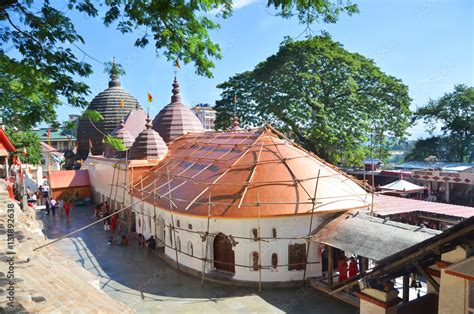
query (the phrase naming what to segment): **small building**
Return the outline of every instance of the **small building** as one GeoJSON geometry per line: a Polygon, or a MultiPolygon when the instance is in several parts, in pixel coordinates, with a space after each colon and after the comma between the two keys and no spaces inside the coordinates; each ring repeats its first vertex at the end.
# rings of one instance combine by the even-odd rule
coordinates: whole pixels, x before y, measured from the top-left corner
{"type": "Polygon", "coordinates": [[[215,127],[216,113],[217,113],[214,109],[210,104],[199,104],[197,105],[191,109],[198,118],[202,123],[206,131],[213,131],[215,127]]]}
{"type": "Polygon", "coordinates": [[[63,128],[58,128],[60,129],[54,130],[50,129],[50,135],[48,138],[48,128],[43,128],[36,130],[32,131],[37,134],[40,139],[40,141],[46,143],[51,146],[59,152],[64,152],[69,149],[71,149],[75,146],[76,142],[76,137],[72,133],[72,132],[63,128]]]}
{"type": "Polygon", "coordinates": [[[88,171],[86,170],[64,170],[60,171],[53,171],[49,172],[49,183],[52,197],[55,199],[60,199],[69,200],[75,202],[82,202],[92,197],[91,184],[88,171]]]}
{"type": "Polygon", "coordinates": [[[381,168],[381,167],[383,164],[382,160],[373,158],[365,158],[363,162],[365,171],[370,171],[375,170],[373,171],[380,170],[381,168]]]}

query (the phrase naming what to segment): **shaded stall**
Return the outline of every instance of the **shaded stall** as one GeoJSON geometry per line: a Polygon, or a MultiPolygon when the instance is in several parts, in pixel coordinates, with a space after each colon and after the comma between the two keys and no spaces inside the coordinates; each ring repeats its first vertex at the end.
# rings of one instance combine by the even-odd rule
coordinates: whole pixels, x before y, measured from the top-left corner
{"type": "MultiPolygon", "coordinates": [[[[421,227],[395,222],[372,216],[359,212],[347,212],[328,223],[314,234],[312,240],[327,246],[329,251],[328,262],[328,286],[329,290],[334,286],[334,271],[333,267],[334,255],[334,248],[349,253],[354,254],[360,257],[360,268],[362,273],[368,269],[368,261],[371,260],[376,264],[380,261],[390,256],[413,246],[440,233],[439,231],[421,227]]],[[[408,286],[408,282],[404,283],[408,286]]]]}
{"type": "Polygon", "coordinates": [[[87,170],[66,170],[62,171],[53,171],[49,172],[49,179],[52,196],[55,199],[61,199],[73,201],[76,205],[87,201],[91,199],[92,194],[89,174],[87,170]]]}

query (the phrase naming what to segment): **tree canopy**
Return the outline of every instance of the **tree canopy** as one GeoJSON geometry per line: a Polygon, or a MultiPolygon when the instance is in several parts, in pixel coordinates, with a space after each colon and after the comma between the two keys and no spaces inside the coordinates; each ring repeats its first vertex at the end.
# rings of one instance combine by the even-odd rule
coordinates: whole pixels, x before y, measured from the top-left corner
{"type": "Polygon", "coordinates": [[[13,144],[17,150],[17,155],[22,163],[34,164],[36,165],[41,163],[41,152],[40,139],[36,133],[29,131],[15,131],[11,129],[7,129],[7,133],[13,144]],[[26,150],[26,156],[23,155],[24,147],[26,150]]]}
{"type": "Polygon", "coordinates": [[[405,158],[407,160],[422,160],[431,155],[436,156],[439,161],[473,162],[474,158],[474,145],[473,141],[474,119],[474,87],[468,87],[465,85],[456,85],[453,92],[447,93],[438,99],[434,100],[430,99],[426,105],[417,109],[414,116],[415,120],[422,120],[427,124],[431,133],[439,127],[442,132],[441,136],[433,136],[426,139],[418,140],[413,149],[405,158]]]}
{"type": "Polygon", "coordinates": [[[228,129],[235,109],[243,127],[256,127],[268,122],[278,129],[293,136],[296,141],[331,162],[349,165],[358,165],[364,157],[368,156],[370,134],[373,134],[373,141],[378,143],[377,154],[386,140],[404,137],[406,129],[409,125],[411,117],[409,106],[411,100],[408,95],[408,87],[398,79],[382,72],[373,61],[355,53],[347,52],[340,43],[334,42],[328,33],[301,41],[284,40],[278,52],[256,66],[255,70],[237,74],[217,87],[224,89],[221,95],[222,99],[216,102],[216,128],[228,129]]]}
{"type": "MultiPolygon", "coordinates": [[[[68,0],[64,3],[54,3],[50,1],[16,0],[5,0],[0,3],[0,109],[7,119],[17,126],[28,127],[43,121],[50,123],[56,121],[55,109],[63,101],[72,106],[82,107],[87,104],[86,97],[89,92],[88,86],[77,78],[90,76],[92,67],[85,61],[85,57],[93,58],[83,50],[84,39],[77,31],[69,15],[74,10],[92,17],[101,17],[106,26],[112,26],[122,33],[132,33],[137,36],[135,46],[142,47],[153,44],[158,54],[171,61],[180,60],[185,63],[193,63],[199,75],[212,76],[213,60],[221,58],[221,47],[210,39],[209,31],[220,28],[219,19],[229,17],[232,12],[232,0],[206,0],[186,1],[180,0],[158,1],[142,1],[110,0],[93,2],[89,0],[68,0]]],[[[333,24],[341,13],[353,14],[358,11],[357,7],[348,0],[319,0],[304,2],[293,0],[268,0],[267,6],[275,9],[278,14],[286,18],[297,16],[303,24],[321,21],[333,24]]]]}

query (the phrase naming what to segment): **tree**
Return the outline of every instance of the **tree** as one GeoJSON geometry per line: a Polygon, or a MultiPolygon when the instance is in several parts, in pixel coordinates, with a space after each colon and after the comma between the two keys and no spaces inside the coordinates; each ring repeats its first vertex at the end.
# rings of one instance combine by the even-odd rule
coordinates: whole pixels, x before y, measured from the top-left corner
{"type": "MultiPolygon", "coordinates": [[[[85,41],[77,31],[68,15],[69,11],[77,10],[91,17],[102,16],[105,26],[114,26],[121,32],[139,34],[135,42],[137,47],[144,47],[152,42],[158,54],[162,54],[167,60],[180,60],[185,63],[194,63],[198,75],[212,76],[213,60],[221,58],[221,48],[210,39],[209,31],[219,29],[218,18],[229,18],[232,12],[232,0],[207,0],[185,1],[180,0],[160,1],[142,1],[110,0],[93,2],[89,0],[66,0],[66,7],[62,2],[57,4],[61,9],[57,8],[49,1],[17,0],[5,0],[0,3],[0,108],[6,118],[18,127],[26,128],[42,121],[52,124],[56,119],[55,108],[61,104],[62,99],[72,106],[83,107],[87,104],[86,97],[90,91],[87,85],[77,78],[86,77],[92,73],[91,67],[83,58],[88,57],[94,59],[80,47],[85,41]],[[216,16],[207,13],[214,10],[219,10],[216,16]]],[[[302,23],[312,23],[321,20],[328,23],[335,23],[339,14],[346,12],[350,15],[357,12],[358,8],[348,0],[318,0],[307,2],[292,0],[269,0],[267,6],[275,8],[278,14],[286,18],[296,15],[302,23]]]]}
{"type": "Polygon", "coordinates": [[[414,120],[423,120],[428,126],[431,133],[439,126],[442,132],[443,136],[434,136],[428,139],[420,140],[416,143],[415,149],[406,157],[412,159],[423,159],[427,157],[422,155],[425,151],[429,151],[431,155],[437,156],[438,160],[464,162],[472,162],[474,159],[474,145],[472,136],[474,128],[474,87],[468,87],[464,85],[456,85],[453,92],[447,93],[437,100],[430,99],[427,105],[417,109],[414,116],[414,120]],[[438,145],[429,145],[437,141],[438,145]]]}
{"type": "Polygon", "coordinates": [[[12,142],[17,150],[17,155],[22,163],[32,164],[36,165],[41,163],[41,153],[40,138],[34,132],[28,131],[15,131],[7,128],[7,133],[12,142]],[[25,148],[26,150],[26,156],[22,155],[25,148]]]}
{"type": "MultiPolygon", "coordinates": [[[[226,82],[217,86],[223,90],[221,95],[222,99],[216,102],[217,117],[216,128],[229,128],[232,113],[236,110],[241,121],[241,126],[260,126],[267,122],[282,131],[292,135],[297,142],[331,162],[349,165],[359,165],[361,160],[368,155],[370,134],[373,133],[373,141],[379,147],[383,148],[386,141],[403,137],[410,122],[411,113],[409,109],[410,100],[407,86],[397,79],[382,72],[373,61],[358,54],[347,52],[340,43],[334,42],[327,33],[302,41],[294,41],[287,39],[282,43],[278,52],[256,66],[255,70],[235,75],[226,82]],[[236,101],[235,107],[233,103],[234,96],[236,101]]],[[[377,148],[376,154],[382,149],[377,148]]]]}

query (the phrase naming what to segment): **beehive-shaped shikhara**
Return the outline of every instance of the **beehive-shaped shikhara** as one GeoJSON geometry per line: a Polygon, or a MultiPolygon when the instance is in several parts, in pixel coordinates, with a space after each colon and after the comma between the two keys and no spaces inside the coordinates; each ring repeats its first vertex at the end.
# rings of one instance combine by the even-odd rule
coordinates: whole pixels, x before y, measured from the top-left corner
{"type": "Polygon", "coordinates": [[[95,122],[93,126],[88,119],[80,119],[77,133],[78,153],[76,158],[86,159],[89,152],[89,143],[92,144],[91,154],[100,156],[103,152],[103,139],[104,135],[101,133],[110,134],[117,127],[122,119],[134,108],[140,108],[138,101],[129,93],[121,87],[118,75],[111,75],[109,85],[107,89],[100,93],[92,100],[87,109],[98,111],[105,119],[95,122]]]}
{"type": "Polygon", "coordinates": [[[129,159],[136,160],[146,160],[151,159],[158,160],[163,158],[168,153],[168,148],[166,144],[158,133],[154,130],[152,128],[151,120],[147,116],[146,123],[146,128],[138,135],[129,151],[129,159]]]}
{"type": "Polygon", "coordinates": [[[183,104],[179,93],[180,91],[179,83],[175,78],[172,91],[171,103],[164,107],[153,120],[153,129],[158,132],[165,142],[167,143],[182,135],[189,133],[199,133],[204,132],[204,128],[201,122],[191,110],[183,104]]]}
{"type": "MultiPolygon", "coordinates": [[[[111,135],[117,139],[121,140],[124,144],[127,149],[131,148],[135,140],[128,130],[125,129],[125,123],[123,119],[119,125],[113,130],[111,135]]],[[[104,156],[107,158],[126,158],[126,151],[118,151],[109,145],[105,143],[104,152],[104,156]]]]}

